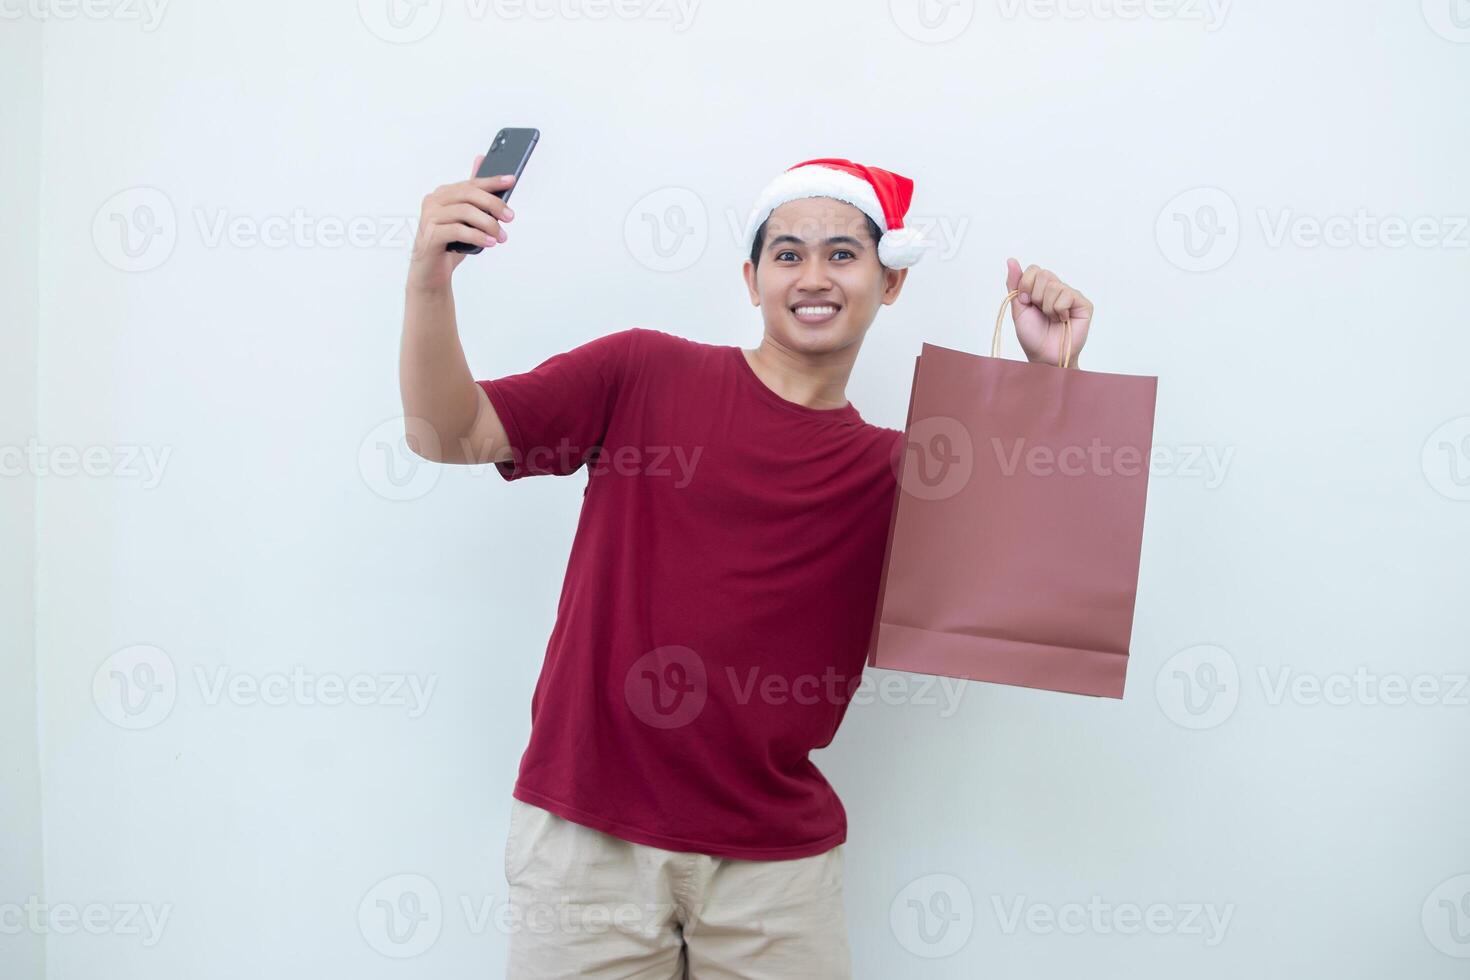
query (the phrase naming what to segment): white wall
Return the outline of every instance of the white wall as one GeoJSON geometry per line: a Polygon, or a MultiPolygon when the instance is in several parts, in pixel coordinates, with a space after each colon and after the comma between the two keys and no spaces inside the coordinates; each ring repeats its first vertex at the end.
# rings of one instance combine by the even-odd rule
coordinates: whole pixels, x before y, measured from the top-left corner
{"type": "MultiPolygon", "coordinates": [[[[99,910],[100,930],[47,931],[48,978],[500,975],[505,936],[476,916],[501,899],[505,814],[582,490],[583,477],[504,484],[489,469],[386,470],[377,441],[393,434],[406,220],[432,186],[461,176],[498,126],[536,125],[545,136],[519,192],[509,246],[469,259],[459,276],[460,325],[477,375],[509,374],[588,338],[633,324],[753,347],[761,327],[744,297],[732,224],[775,171],[812,156],[847,155],[916,177],[915,212],[945,240],[870,334],[848,395],[870,421],[899,426],[920,342],[979,350],[1001,296],[1006,255],[1055,268],[1098,303],[1084,367],[1161,377],[1156,443],[1177,455],[1152,481],[1128,694],[1121,703],[974,684],[948,705],[912,679],[896,700],[855,706],[833,748],[817,755],[850,812],[847,902],[859,977],[1242,976],[1460,976],[1470,945],[1448,930],[1470,873],[1465,766],[1465,568],[1469,332],[1464,327],[1468,45],[1439,4],[1217,5],[1159,1],[1141,18],[1103,17],[1108,7],[955,3],[926,28],[909,0],[861,5],[704,2],[689,19],[576,16],[577,4],[512,6],[431,0],[398,32],[376,0],[358,4],[221,3],[111,8],[107,17],[45,15],[41,99],[39,442],[93,453],[94,475],[39,475],[36,615],[48,901],[99,910]],[[295,670],[381,686],[407,676],[434,684],[426,710],[220,693],[217,682],[268,683],[295,670]],[[411,965],[395,960],[375,902],[411,889],[440,898],[411,965]],[[1425,243],[1385,248],[1353,228],[1344,247],[1309,244],[1300,229],[1360,212],[1375,221],[1427,219],[1425,243]],[[1335,706],[1274,685],[1361,669],[1379,678],[1335,706]],[[926,942],[907,900],[943,891],[960,917],[926,942]],[[694,231],[668,259],[653,249],[642,215],[675,223],[679,204],[694,231]],[[1373,703],[1385,675],[1437,685],[1429,705],[1373,703]],[[1164,934],[1125,934],[1128,902],[1174,917],[1164,934]],[[1097,897],[1078,935],[1047,929],[1045,918],[1097,897]],[[372,232],[360,247],[324,243],[333,223],[359,220],[372,232]],[[1190,256],[1211,213],[1233,233],[1190,256]],[[1193,687],[1207,661],[1222,688],[1213,701],[1193,687]],[[1221,936],[1191,914],[1193,905],[1229,918],[1221,936]],[[250,238],[286,227],[284,247],[250,238]]],[[[24,558],[6,558],[18,625],[4,655],[24,682],[5,692],[5,753],[17,755],[20,841],[37,837],[29,748],[24,558]]],[[[5,851],[4,902],[39,888],[25,847],[5,851]]],[[[25,205],[5,247],[17,252],[21,364],[27,349],[25,205]]],[[[7,541],[26,541],[27,489],[7,481],[7,541]]],[[[29,382],[9,367],[5,418],[26,432],[29,382]]],[[[28,195],[24,129],[9,192],[28,195]]]]}
{"type": "MultiPolygon", "coordinates": [[[[8,457],[0,483],[0,903],[24,906],[31,897],[43,902],[41,779],[38,745],[34,584],[36,515],[36,477],[8,457]]],[[[0,178],[5,188],[0,205],[0,294],[6,298],[0,328],[4,354],[0,359],[0,446],[20,448],[36,433],[37,399],[38,258],[41,107],[42,25],[35,20],[6,24],[0,31],[0,139],[0,178]]],[[[0,917],[0,972],[9,980],[40,980],[45,974],[45,936],[36,930],[12,928],[0,917]]]]}

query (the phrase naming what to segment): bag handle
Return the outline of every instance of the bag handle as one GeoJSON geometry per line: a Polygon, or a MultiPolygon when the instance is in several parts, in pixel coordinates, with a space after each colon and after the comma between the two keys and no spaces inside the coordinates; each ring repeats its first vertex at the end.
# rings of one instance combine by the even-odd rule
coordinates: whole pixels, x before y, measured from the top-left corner
{"type": "MultiPolygon", "coordinates": [[[[1009,291],[1003,300],[999,309],[992,341],[991,356],[998,358],[1000,354],[1002,325],[1006,309],[1012,299],[1020,294],[1020,289],[1009,291]]],[[[1072,353],[1071,344],[1071,333],[1070,318],[1064,317],[1062,321],[1063,338],[1057,367],[1064,368],[1071,366],[1072,353]]]]}

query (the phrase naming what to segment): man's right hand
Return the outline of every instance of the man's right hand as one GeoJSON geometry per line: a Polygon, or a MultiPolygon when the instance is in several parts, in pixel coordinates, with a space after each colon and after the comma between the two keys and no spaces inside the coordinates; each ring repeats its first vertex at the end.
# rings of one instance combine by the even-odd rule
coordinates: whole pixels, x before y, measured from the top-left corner
{"type": "MultiPolygon", "coordinates": [[[[512,220],[513,210],[491,192],[508,188],[514,183],[514,175],[497,175],[483,178],[474,177],[460,182],[443,185],[424,197],[419,224],[411,256],[408,283],[410,289],[433,291],[447,289],[453,272],[468,253],[448,251],[447,244],[456,241],[490,247],[507,239],[500,223],[512,220]]],[[[471,173],[477,173],[483,158],[476,157],[471,173]]]]}

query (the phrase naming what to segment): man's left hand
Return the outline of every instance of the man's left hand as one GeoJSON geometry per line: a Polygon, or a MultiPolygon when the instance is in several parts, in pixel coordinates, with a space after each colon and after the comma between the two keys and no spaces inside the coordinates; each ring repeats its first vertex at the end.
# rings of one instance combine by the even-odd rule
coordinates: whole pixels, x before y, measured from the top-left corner
{"type": "Polygon", "coordinates": [[[1071,338],[1071,365],[1076,366],[1080,352],[1086,341],[1093,313],[1093,303],[1079,291],[1065,283],[1052,272],[1033,264],[1023,271],[1017,259],[1009,258],[1007,262],[1007,291],[1019,289],[1021,293],[1011,300],[1011,310],[1018,337],[1029,361],[1057,365],[1062,360],[1062,319],[1070,320],[1071,338]]]}

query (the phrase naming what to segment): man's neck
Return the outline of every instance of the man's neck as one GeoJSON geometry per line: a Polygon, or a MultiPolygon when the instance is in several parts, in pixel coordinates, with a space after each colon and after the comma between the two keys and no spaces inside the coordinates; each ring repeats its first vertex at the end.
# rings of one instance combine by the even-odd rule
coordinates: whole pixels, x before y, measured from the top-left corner
{"type": "Polygon", "coordinates": [[[849,405],[844,391],[856,354],[856,344],[851,349],[822,355],[804,355],[792,352],[773,344],[768,337],[763,337],[761,344],[754,350],[742,350],[755,375],[769,388],[784,399],[803,406],[821,410],[842,408],[849,405]]]}

